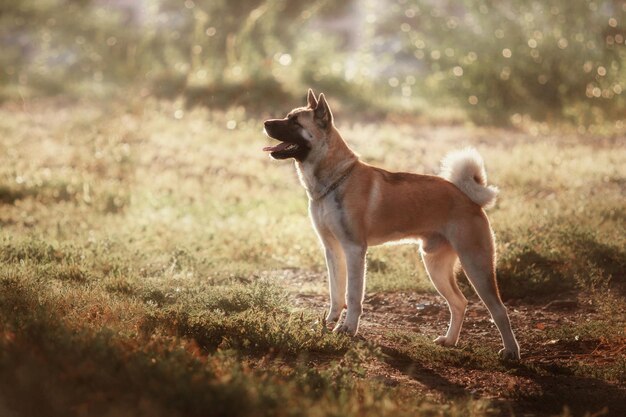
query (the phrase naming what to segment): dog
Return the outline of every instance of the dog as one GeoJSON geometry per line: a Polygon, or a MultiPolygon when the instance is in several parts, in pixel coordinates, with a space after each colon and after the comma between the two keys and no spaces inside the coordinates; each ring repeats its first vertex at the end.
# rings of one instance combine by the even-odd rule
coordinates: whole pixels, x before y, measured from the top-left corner
{"type": "Polygon", "coordinates": [[[520,358],[520,349],[511,327],[507,311],[500,297],[495,274],[495,248],[494,235],[484,209],[494,205],[498,189],[488,185],[482,157],[473,148],[455,152],[443,159],[440,176],[387,171],[361,161],[342,138],[334,124],[333,114],[323,93],[317,97],[309,88],[306,106],[293,109],[282,119],[265,120],[264,125],[266,135],[281,142],[277,145],[263,148],[274,160],[294,159],[300,180],[308,195],[310,218],[324,249],[329,279],[330,306],[326,319],[327,323],[335,324],[333,331],[354,336],[358,331],[364,297],[367,247],[397,241],[418,241],[425,269],[435,287],[448,304],[451,317],[447,333],[433,341],[440,345],[453,347],[457,344],[468,300],[457,286],[454,270],[457,259],[473,287],[488,309],[500,333],[504,347],[499,353],[503,358],[516,360],[520,358]],[[339,320],[346,307],[345,321],[339,320]]]}

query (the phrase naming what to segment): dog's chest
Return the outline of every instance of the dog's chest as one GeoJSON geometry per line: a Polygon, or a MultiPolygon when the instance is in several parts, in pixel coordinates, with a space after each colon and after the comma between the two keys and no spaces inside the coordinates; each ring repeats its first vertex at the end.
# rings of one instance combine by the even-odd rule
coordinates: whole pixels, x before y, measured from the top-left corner
{"type": "Polygon", "coordinates": [[[335,193],[331,193],[321,201],[311,201],[309,207],[309,212],[315,227],[319,230],[327,230],[334,231],[341,226],[342,219],[345,215],[340,199],[336,197],[335,193]]]}

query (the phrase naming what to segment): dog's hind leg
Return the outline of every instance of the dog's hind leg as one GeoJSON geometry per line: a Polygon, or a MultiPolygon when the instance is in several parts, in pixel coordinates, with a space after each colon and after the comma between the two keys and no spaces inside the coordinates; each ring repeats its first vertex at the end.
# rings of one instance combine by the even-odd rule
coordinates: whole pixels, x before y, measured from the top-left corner
{"type": "Polygon", "coordinates": [[[467,300],[458,287],[454,273],[454,267],[457,257],[455,252],[448,242],[439,242],[438,240],[443,238],[436,237],[437,242],[423,240],[421,251],[422,258],[428,274],[435,287],[440,294],[447,302],[451,316],[448,330],[446,336],[440,336],[435,339],[435,343],[445,346],[454,346],[457,344],[462,325],[467,304],[467,300]]]}
{"type": "Polygon", "coordinates": [[[520,359],[520,349],[513,332],[507,312],[498,292],[495,271],[495,246],[489,225],[485,217],[482,221],[477,221],[470,225],[465,225],[469,228],[460,228],[466,233],[459,234],[453,243],[458,254],[463,270],[479,296],[488,309],[501,335],[504,347],[499,353],[506,359],[520,359]]]}

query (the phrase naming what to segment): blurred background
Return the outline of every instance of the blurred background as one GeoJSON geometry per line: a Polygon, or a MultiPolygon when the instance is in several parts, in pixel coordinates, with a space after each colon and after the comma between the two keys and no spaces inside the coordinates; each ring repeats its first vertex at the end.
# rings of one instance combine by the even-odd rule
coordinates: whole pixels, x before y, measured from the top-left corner
{"type": "Polygon", "coordinates": [[[363,116],[423,116],[435,121],[454,122],[469,120],[478,124],[521,125],[530,122],[571,125],[582,134],[607,128],[623,131],[626,111],[626,2],[621,0],[587,1],[556,0],[548,2],[520,0],[351,0],[342,2],[301,0],[0,0],[0,101],[49,96],[78,97],[143,96],[183,100],[185,105],[224,109],[235,108],[251,116],[282,111],[304,97],[307,86],[326,92],[342,105],[338,110],[356,111],[363,116]]]}

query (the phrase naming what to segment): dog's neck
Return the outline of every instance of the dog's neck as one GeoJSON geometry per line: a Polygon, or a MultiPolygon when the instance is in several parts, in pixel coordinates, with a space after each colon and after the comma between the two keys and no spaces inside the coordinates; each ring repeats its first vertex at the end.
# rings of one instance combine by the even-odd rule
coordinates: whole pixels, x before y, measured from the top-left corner
{"type": "Polygon", "coordinates": [[[317,200],[324,197],[328,193],[348,176],[359,159],[355,154],[348,146],[334,126],[330,130],[326,146],[314,152],[311,152],[304,161],[300,162],[296,161],[296,167],[301,182],[311,200],[317,200]]]}

